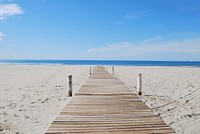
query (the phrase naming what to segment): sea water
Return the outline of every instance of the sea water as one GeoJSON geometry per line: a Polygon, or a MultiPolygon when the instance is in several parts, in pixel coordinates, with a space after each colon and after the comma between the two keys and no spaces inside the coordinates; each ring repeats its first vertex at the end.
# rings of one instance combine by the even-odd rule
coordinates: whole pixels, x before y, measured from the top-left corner
{"type": "Polygon", "coordinates": [[[5,64],[44,64],[61,65],[106,65],[123,66],[187,66],[200,67],[200,61],[143,61],[125,60],[0,60],[0,63],[5,64]]]}

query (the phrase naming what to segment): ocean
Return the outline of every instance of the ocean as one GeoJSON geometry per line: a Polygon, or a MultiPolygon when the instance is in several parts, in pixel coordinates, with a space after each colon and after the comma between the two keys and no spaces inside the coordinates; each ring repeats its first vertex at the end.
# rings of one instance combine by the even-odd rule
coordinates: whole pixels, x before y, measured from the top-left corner
{"type": "Polygon", "coordinates": [[[140,61],[116,60],[0,60],[0,63],[3,64],[43,64],[60,65],[105,65],[122,66],[185,66],[200,67],[200,61],[140,61]]]}

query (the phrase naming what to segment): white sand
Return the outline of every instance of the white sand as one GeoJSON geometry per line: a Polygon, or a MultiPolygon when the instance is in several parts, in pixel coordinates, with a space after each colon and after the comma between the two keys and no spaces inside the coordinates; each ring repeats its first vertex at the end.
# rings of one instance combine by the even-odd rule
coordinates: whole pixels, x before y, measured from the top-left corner
{"type": "MultiPolygon", "coordinates": [[[[116,76],[120,78],[125,84],[135,92],[136,92],[136,78],[139,73],[142,73],[143,79],[143,94],[141,98],[149,107],[153,109],[153,112],[160,115],[166,123],[170,125],[178,134],[200,134],[200,68],[175,67],[115,67],[116,76]]],[[[111,66],[107,69],[111,72],[111,66]]]]}
{"type": "MultiPolygon", "coordinates": [[[[40,65],[0,65],[0,66],[0,133],[11,134],[20,133],[29,134],[43,134],[51,123],[63,108],[65,104],[69,101],[68,94],[68,75],[73,74],[73,87],[76,91],[81,86],[88,77],[89,73],[89,66],[62,66],[40,65]]],[[[200,68],[170,67],[115,67],[116,76],[120,78],[125,84],[135,92],[136,88],[136,80],[137,74],[142,73],[143,75],[143,94],[141,98],[155,113],[160,115],[164,120],[168,124],[179,134],[199,134],[200,130],[200,68]]],[[[108,67],[109,71],[111,72],[111,67],[108,67]]]]}
{"type": "Polygon", "coordinates": [[[89,66],[63,66],[41,65],[2,65],[1,63],[0,68],[0,134],[7,134],[43,134],[51,123],[63,108],[69,99],[68,96],[68,75],[73,74],[73,89],[76,90],[81,86],[88,77],[89,73],[89,66]]]}

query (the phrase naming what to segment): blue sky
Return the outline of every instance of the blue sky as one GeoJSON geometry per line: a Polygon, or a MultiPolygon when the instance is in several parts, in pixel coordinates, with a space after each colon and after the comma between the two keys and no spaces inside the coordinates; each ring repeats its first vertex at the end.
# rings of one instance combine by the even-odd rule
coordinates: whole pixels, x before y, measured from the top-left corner
{"type": "Polygon", "coordinates": [[[0,0],[0,59],[61,59],[65,60],[72,59],[98,59],[131,60],[170,60],[193,61],[200,61],[200,0],[0,0]]]}

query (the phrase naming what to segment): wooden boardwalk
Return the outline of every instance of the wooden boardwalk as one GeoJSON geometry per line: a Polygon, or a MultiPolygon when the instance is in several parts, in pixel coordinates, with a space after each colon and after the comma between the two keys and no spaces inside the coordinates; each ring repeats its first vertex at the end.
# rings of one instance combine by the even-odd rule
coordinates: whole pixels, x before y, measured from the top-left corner
{"type": "Polygon", "coordinates": [[[138,96],[132,93],[119,79],[108,73],[104,71],[103,67],[97,67],[96,72],[90,76],[83,86],[79,90],[71,100],[65,107],[61,112],[59,116],[55,119],[45,134],[54,134],[77,133],[100,133],[129,134],[160,134],[175,133],[168,125],[166,125],[160,117],[156,115],[140,100],[138,96]]]}

